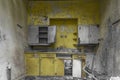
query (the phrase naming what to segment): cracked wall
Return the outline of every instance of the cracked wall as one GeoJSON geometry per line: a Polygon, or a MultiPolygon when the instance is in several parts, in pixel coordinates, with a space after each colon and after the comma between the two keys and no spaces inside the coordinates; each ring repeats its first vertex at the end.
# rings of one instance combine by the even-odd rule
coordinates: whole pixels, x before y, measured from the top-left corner
{"type": "Polygon", "coordinates": [[[24,75],[25,71],[24,60],[24,48],[26,45],[26,33],[27,29],[26,25],[27,21],[26,15],[25,2],[24,4],[23,0],[0,0],[0,80],[8,80],[7,78],[7,74],[6,70],[9,64],[10,67],[11,65],[11,70],[12,80],[16,80],[19,77],[23,75],[24,75]],[[21,25],[22,27],[23,28],[18,27],[17,24],[21,25]]]}
{"type": "Polygon", "coordinates": [[[98,49],[96,58],[94,68],[94,70],[98,71],[100,73],[105,73],[107,77],[116,76],[120,76],[120,58],[119,60],[120,54],[120,35],[119,37],[120,31],[120,22],[117,23],[113,25],[113,23],[117,21],[119,18],[120,20],[120,5],[119,7],[120,1],[118,0],[102,0],[101,3],[101,27],[100,25],[101,32],[100,30],[101,36],[101,40],[100,45],[98,49]]]}

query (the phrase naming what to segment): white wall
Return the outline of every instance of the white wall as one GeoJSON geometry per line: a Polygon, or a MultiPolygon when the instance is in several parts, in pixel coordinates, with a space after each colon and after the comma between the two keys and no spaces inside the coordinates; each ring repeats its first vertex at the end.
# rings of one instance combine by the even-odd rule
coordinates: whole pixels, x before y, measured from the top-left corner
{"type": "Polygon", "coordinates": [[[26,44],[26,37],[25,33],[27,29],[25,28],[27,28],[26,23],[27,19],[26,21],[26,11],[24,2],[23,1],[25,0],[0,0],[0,80],[7,80],[6,68],[8,65],[9,64],[11,66],[12,70],[12,80],[14,80],[18,77],[25,74],[24,70],[25,72],[24,68],[25,70],[24,61],[24,54],[23,56],[24,51],[24,47],[26,44]],[[19,24],[24,28],[21,28],[17,27],[17,24],[19,24]]]}

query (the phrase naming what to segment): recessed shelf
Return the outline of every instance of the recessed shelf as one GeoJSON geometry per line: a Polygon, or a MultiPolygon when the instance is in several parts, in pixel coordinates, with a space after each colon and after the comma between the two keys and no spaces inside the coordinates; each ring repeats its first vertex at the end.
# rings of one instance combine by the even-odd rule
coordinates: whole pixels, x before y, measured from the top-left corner
{"type": "Polygon", "coordinates": [[[73,44],[73,46],[77,47],[77,44],[73,44]]]}
{"type": "Polygon", "coordinates": [[[77,41],[77,38],[72,39],[75,41],[77,41]]]}
{"type": "Polygon", "coordinates": [[[41,45],[43,45],[46,44],[44,45],[48,44],[48,27],[39,27],[39,44],[41,45]]]}
{"type": "Polygon", "coordinates": [[[72,33],[75,35],[77,35],[77,32],[74,32],[76,33],[72,33]]]}

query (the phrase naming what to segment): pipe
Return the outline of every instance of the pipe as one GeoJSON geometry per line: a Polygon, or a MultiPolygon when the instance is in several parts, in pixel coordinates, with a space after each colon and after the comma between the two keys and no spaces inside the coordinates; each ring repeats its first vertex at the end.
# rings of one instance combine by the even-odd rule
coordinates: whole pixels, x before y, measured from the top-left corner
{"type": "Polygon", "coordinates": [[[11,80],[11,67],[8,63],[7,70],[7,79],[10,80],[11,80]]]}
{"type": "Polygon", "coordinates": [[[120,22],[120,19],[118,19],[118,20],[112,23],[112,25],[113,25],[120,22]]]}
{"type": "Polygon", "coordinates": [[[94,75],[85,70],[86,64],[83,68],[83,71],[93,78],[93,79],[98,80],[94,75]]]}

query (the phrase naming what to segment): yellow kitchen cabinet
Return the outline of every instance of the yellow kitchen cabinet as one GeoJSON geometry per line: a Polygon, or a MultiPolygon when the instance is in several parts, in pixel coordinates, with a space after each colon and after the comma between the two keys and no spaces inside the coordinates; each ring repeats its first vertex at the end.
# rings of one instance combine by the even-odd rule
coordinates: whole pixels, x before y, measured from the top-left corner
{"type": "Polygon", "coordinates": [[[40,61],[40,76],[54,76],[55,74],[55,72],[54,67],[55,67],[54,60],[55,62],[54,58],[50,58],[44,57],[46,58],[41,58],[40,61]]]}
{"type": "Polygon", "coordinates": [[[64,60],[60,59],[56,59],[55,62],[55,76],[64,76],[64,60]]]}
{"type": "Polygon", "coordinates": [[[34,54],[30,53],[31,54],[25,54],[25,58],[26,68],[26,75],[29,76],[39,76],[39,55],[38,54],[34,54]]]}
{"type": "Polygon", "coordinates": [[[37,52],[36,53],[30,52],[32,53],[26,53],[25,56],[26,70],[26,75],[29,76],[64,76],[64,60],[62,59],[56,58],[56,54],[41,53],[37,52]]]}

